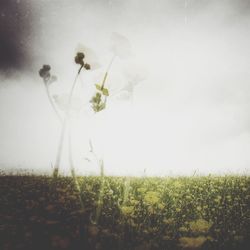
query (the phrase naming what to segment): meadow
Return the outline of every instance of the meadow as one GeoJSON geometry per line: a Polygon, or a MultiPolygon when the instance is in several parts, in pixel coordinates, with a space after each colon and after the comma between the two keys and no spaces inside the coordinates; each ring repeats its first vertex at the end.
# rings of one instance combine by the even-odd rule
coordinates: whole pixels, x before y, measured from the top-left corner
{"type": "Polygon", "coordinates": [[[213,176],[171,177],[160,178],[152,177],[117,177],[99,176],[77,177],[75,181],[72,177],[61,177],[55,178],[47,176],[25,175],[0,175],[0,249],[6,250],[17,249],[33,250],[38,249],[104,249],[115,250],[184,249],[248,249],[250,230],[250,176],[213,176]]]}

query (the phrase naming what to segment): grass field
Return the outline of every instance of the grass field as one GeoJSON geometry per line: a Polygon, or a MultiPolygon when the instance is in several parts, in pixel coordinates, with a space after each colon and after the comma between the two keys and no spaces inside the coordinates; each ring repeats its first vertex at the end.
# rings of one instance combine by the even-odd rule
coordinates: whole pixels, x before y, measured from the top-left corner
{"type": "Polygon", "coordinates": [[[0,249],[6,250],[13,249],[37,250],[56,249],[79,249],[83,250],[92,249],[123,250],[171,249],[249,249],[250,239],[250,176],[228,176],[220,177],[213,176],[199,177],[139,178],[117,177],[77,177],[78,186],[71,177],[60,177],[56,180],[47,176],[9,176],[1,174],[0,179],[0,249]]]}

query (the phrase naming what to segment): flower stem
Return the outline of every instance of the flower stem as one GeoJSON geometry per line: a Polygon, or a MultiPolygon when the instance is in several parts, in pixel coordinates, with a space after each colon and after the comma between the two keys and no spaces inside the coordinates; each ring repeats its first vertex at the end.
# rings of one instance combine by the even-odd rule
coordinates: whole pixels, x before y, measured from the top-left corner
{"type": "Polygon", "coordinates": [[[79,194],[79,199],[82,211],[84,208],[84,206],[82,198],[82,194],[80,186],[78,180],[77,180],[74,166],[72,150],[72,140],[71,131],[70,122],[69,120],[68,133],[68,153],[70,166],[71,172],[73,179],[74,183],[79,194]]]}
{"type": "Polygon", "coordinates": [[[51,96],[48,85],[47,83],[44,83],[47,95],[50,103],[57,117],[61,124],[63,122],[61,117],[57,109],[56,108],[56,107],[51,96]]]}
{"type": "MultiPolygon", "coordinates": [[[[57,178],[58,177],[59,169],[62,155],[64,136],[65,136],[66,126],[68,122],[70,115],[71,104],[72,102],[73,92],[75,88],[77,81],[78,78],[83,67],[83,65],[81,65],[75,78],[70,91],[70,95],[69,95],[67,108],[64,120],[63,120],[61,132],[57,153],[55,166],[53,174],[53,177],[57,178]]],[[[74,166],[70,166],[73,167],[74,170],[74,166]]]]}
{"type": "Polygon", "coordinates": [[[101,88],[102,90],[104,88],[107,77],[113,63],[116,57],[116,55],[114,55],[111,59],[111,60],[108,66],[103,79],[102,81],[101,88]]]}
{"type": "Polygon", "coordinates": [[[58,147],[57,151],[56,160],[56,161],[53,173],[53,177],[56,178],[58,177],[59,169],[61,161],[61,158],[63,147],[64,138],[66,129],[66,118],[64,118],[62,125],[61,133],[60,135],[58,147]]]}

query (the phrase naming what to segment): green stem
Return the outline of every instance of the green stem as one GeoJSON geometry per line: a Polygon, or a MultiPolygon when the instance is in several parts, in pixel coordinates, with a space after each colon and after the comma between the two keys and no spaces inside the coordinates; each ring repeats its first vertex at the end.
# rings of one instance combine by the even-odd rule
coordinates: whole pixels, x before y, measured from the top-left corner
{"type": "Polygon", "coordinates": [[[81,190],[78,180],[77,180],[74,166],[72,150],[72,139],[70,126],[70,122],[69,121],[68,134],[68,150],[69,160],[71,172],[73,179],[74,183],[79,194],[79,198],[82,211],[84,208],[84,206],[82,198],[81,190]]]}
{"type": "Polygon", "coordinates": [[[100,190],[98,200],[96,212],[95,217],[95,221],[94,219],[95,224],[97,224],[100,216],[101,214],[102,209],[103,205],[104,189],[104,181],[105,183],[104,174],[104,164],[102,159],[100,162],[99,160],[100,170],[101,182],[100,186],[100,190]]]}
{"type": "Polygon", "coordinates": [[[102,81],[101,88],[102,90],[104,88],[107,77],[113,63],[116,57],[116,55],[114,55],[111,59],[111,60],[108,66],[103,79],[102,81]]]}

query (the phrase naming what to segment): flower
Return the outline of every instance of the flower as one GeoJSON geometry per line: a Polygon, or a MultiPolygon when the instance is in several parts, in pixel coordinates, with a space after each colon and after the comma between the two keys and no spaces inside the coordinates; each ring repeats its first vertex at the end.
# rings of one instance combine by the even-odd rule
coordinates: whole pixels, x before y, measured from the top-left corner
{"type": "Polygon", "coordinates": [[[132,54],[131,49],[131,45],[128,39],[125,37],[117,33],[112,33],[111,38],[111,50],[114,54],[122,59],[126,59],[127,58],[132,54]]]}
{"type": "Polygon", "coordinates": [[[83,60],[85,56],[84,53],[80,52],[78,52],[75,57],[75,62],[76,64],[80,64],[80,65],[84,66],[84,61],[83,60]]]}
{"type": "Polygon", "coordinates": [[[205,242],[207,239],[207,237],[200,236],[198,237],[181,237],[179,240],[180,246],[185,249],[185,248],[192,249],[197,249],[201,247],[205,242]]]}
{"type": "Polygon", "coordinates": [[[90,70],[91,68],[91,66],[90,65],[86,63],[84,66],[86,70],[90,70]]]}
{"type": "Polygon", "coordinates": [[[132,206],[122,206],[121,208],[121,212],[125,215],[129,216],[130,215],[134,212],[134,207],[132,206]]]}
{"type": "Polygon", "coordinates": [[[198,220],[190,222],[189,225],[192,232],[194,232],[207,233],[211,227],[212,225],[212,223],[207,221],[203,219],[198,219],[198,220]]]}
{"type": "Polygon", "coordinates": [[[77,64],[84,65],[85,69],[88,70],[95,70],[99,68],[100,68],[100,64],[98,61],[98,59],[95,53],[92,49],[85,46],[81,44],[78,44],[76,48],[76,53],[75,61],[77,64]],[[77,56],[77,60],[76,58],[77,56]],[[83,60],[84,58],[84,62],[83,60]],[[84,64],[81,64],[82,63],[84,64]]]}
{"type": "Polygon", "coordinates": [[[50,72],[51,68],[50,65],[43,65],[43,67],[39,70],[39,74],[41,78],[42,77],[45,81],[46,80],[50,78],[50,72]]]}
{"type": "Polygon", "coordinates": [[[46,84],[50,84],[56,81],[57,79],[57,78],[55,75],[51,75],[50,70],[51,70],[51,66],[49,65],[43,65],[43,66],[39,71],[40,78],[41,76],[46,84]]]}
{"type": "Polygon", "coordinates": [[[158,203],[160,200],[159,193],[152,191],[148,191],[145,195],[144,199],[146,203],[150,205],[154,205],[158,203]]]}

